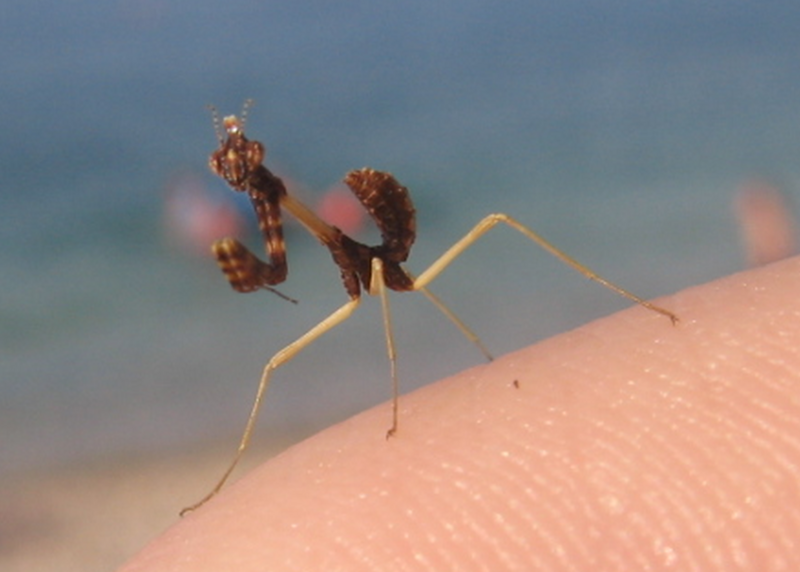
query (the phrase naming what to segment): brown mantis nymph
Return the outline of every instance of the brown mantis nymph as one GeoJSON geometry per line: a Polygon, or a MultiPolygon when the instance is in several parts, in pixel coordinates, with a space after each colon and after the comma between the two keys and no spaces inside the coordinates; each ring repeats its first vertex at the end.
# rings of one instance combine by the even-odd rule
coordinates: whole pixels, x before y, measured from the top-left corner
{"type": "Polygon", "coordinates": [[[563,252],[538,234],[506,214],[499,213],[487,215],[416,278],[403,267],[416,237],[415,210],[408,191],[391,174],[367,168],[349,172],[344,180],[377,225],[382,238],[381,245],[367,246],[345,235],[340,229],[325,222],[308,207],[288,193],[283,181],[263,165],[265,150],[263,144],[245,137],[244,128],[247,101],[242,117],[228,116],[222,120],[222,130],[216,112],[212,107],[219,146],[209,157],[210,169],[225,180],[234,190],[247,193],[255,210],[269,260],[264,262],[234,238],[225,238],[214,242],[212,251],[220,267],[234,289],[243,293],[265,288],[290,299],[271,288],[287,279],[286,253],[282,229],[282,210],[288,211],[329,250],[339,270],[349,300],[307,332],[275,354],[265,366],[248,419],[234,458],[210,493],[195,504],[183,510],[181,514],[196,509],[219,492],[239,462],[248,446],[273,371],[288,362],[318,338],[350,317],[360,303],[363,288],[367,293],[380,297],[384,318],[384,327],[391,372],[392,394],[392,418],[387,437],[396,433],[398,426],[398,379],[387,289],[403,292],[420,291],[476,345],[488,359],[493,358],[473,332],[426,287],[462,253],[497,224],[502,223],[517,231],[589,279],[595,281],[644,307],[667,317],[674,323],[679,319],[675,314],[643,299],[607,280],[563,252]]]}

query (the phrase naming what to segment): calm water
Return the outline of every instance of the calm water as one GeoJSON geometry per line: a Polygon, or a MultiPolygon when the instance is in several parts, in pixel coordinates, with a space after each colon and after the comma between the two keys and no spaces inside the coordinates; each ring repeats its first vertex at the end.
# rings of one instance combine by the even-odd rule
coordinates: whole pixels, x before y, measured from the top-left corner
{"type": "MultiPolygon", "coordinates": [[[[206,171],[206,159],[216,142],[206,103],[237,114],[245,97],[257,99],[247,124],[250,135],[268,143],[270,165],[302,184],[311,202],[348,170],[366,165],[391,171],[412,190],[418,209],[420,237],[409,265],[417,273],[488,211],[510,211],[586,263],[644,296],[653,297],[736,270],[742,265],[730,203],[739,184],[764,176],[795,195],[800,181],[800,75],[796,7],[786,0],[752,9],[733,3],[723,13],[688,2],[477,2],[408,2],[399,7],[365,2],[234,2],[131,0],[108,3],[10,3],[0,21],[1,118],[0,205],[5,214],[0,230],[0,473],[110,453],[153,451],[232,436],[239,431],[264,360],[346,300],[329,256],[297,228],[288,228],[290,277],[282,290],[302,301],[296,308],[267,293],[235,295],[209,258],[190,255],[165,237],[164,194],[179,181],[193,180],[221,201],[229,191],[206,171]]],[[[627,304],[561,267],[510,232],[499,230],[441,277],[433,287],[499,354],[620,309],[627,304]]],[[[319,427],[389,396],[378,304],[372,304],[276,375],[261,432],[319,427]]],[[[403,390],[480,362],[480,357],[422,298],[394,296],[403,390]]]]}

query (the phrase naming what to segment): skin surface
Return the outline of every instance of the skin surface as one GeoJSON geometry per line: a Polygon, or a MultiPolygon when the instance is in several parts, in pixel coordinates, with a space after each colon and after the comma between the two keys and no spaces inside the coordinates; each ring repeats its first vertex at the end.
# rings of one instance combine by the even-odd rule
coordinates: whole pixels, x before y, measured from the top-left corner
{"type": "Polygon", "coordinates": [[[656,302],[680,315],[678,325],[637,306],[402,396],[399,434],[387,441],[388,403],[332,427],[262,465],[163,534],[124,567],[125,572],[156,570],[384,571],[405,570],[800,570],[800,259],[795,258],[686,290],[656,302]]]}

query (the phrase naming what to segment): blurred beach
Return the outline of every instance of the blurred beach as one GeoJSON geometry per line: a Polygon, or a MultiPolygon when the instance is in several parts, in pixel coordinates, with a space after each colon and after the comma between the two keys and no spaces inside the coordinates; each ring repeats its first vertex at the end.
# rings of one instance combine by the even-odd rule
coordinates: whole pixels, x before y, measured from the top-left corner
{"type": "MultiPolygon", "coordinates": [[[[407,267],[418,274],[485,214],[506,211],[608,278],[649,299],[738,270],[745,262],[733,207],[738,190],[755,179],[788,194],[791,209],[800,184],[800,79],[796,7],[787,1],[714,10],[687,1],[662,5],[628,2],[415,2],[398,5],[352,2],[283,3],[131,0],[102,4],[78,1],[9,4],[0,23],[2,90],[0,272],[0,559],[1,570],[111,569],[176,518],[178,510],[204,493],[232,455],[265,361],[347,300],[330,255],[298,226],[286,220],[289,278],[279,289],[300,302],[295,306],[266,291],[245,295],[233,292],[207,253],[210,242],[221,234],[239,233],[256,251],[259,241],[248,204],[207,171],[207,157],[218,145],[208,103],[224,114],[240,113],[244,100],[253,97],[246,133],[267,145],[267,165],[290,181],[295,192],[330,216],[337,216],[336,185],[348,170],[367,166],[392,172],[411,191],[418,213],[418,238],[407,267]]],[[[496,229],[432,283],[432,288],[499,355],[629,306],[628,302],[582,278],[508,229],[496,229]]],[[[367,299],[355,316],[276,372],[248,463],[391,396],[379,305],[367,299]]],[[[479,363],[482,357],[422,296],[394,295],[392,299],[402,392],[479,363]]],[[[374,243],[377,233],[368,227],[355,238],[374,243]]]]}

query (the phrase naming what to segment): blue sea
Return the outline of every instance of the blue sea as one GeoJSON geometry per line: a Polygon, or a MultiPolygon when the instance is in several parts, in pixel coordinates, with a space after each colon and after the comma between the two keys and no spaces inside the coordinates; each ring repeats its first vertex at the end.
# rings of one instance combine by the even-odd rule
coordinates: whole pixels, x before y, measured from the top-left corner
{"type": "MultiPolygon", "coordinates": [[[[208,255],[193,255],[171,240],[164,200],[177,181],[193,180],[219,201],[233,200],[233,193],[206,168],[217,141],[208,103],[225,114],[240,113],[245,98],[255,99],[247,120],[248,135],[267,144],[267,165],[299,183],[311,203],[350,169],[368,166],[391,172],[411,190],[417,208],[419,238],[407,267],[417,274],[488,212],[509,212],[591,267],[644,297],[656,297],[742,269],[743,259],[731,206],[737,189],[752,179],[768,180],[795,197],[800,186],[800,16],[794,1],[719,4],[627,0],[382,2],[143,0],[44,2],[9,2],[0,19],[0,209],[0,475],[117,455],[158,454],[229,440],[232,448],[242,428],[262,366],[269,357],[347,300],[331,257],[299,227],[287,223],[290,276],[280,289],[301,302],[295,306],[267,292],[240,294],[233,292],[208,255]]],[[[500,355],[631,305],[565,267],[510,230],[499,227],[451,266],[431,287],[500,355]]],[[[276,372],[258,434],[308,433],[388,398],[390,390],[379,305],[369,298],[355,316],[276,372]]],[[[419,295],[394,295],[393,304],[403,392],[483,361],[480,354],[419,295]]],[[[375,231],[355,238],[375,241],[375,231]]]]}

